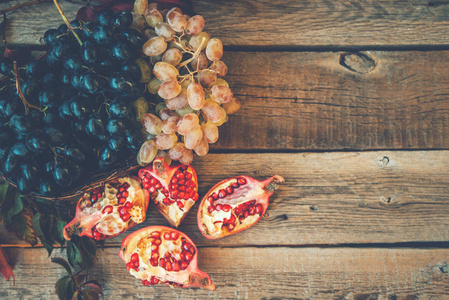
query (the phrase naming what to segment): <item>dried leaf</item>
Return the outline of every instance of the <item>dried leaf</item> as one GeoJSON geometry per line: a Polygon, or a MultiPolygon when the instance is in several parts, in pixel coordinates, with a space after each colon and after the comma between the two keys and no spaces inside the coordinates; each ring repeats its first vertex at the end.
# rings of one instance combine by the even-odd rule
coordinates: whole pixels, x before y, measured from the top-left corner
{"type": "Polygon", "coordinates": [[[81,290],[85,291],[86,290],[93,290],[96,294],[104,296],[103,293],[102,287],[99,285],[92,283],[86,283],[81,286],[81,290]]]}
{"type": "Polygon", "coordinates": [[[29,243],[33,246],[37,244],[37,236],[34,228],[32,222],[33,216],[33,212],[29,206],[25,206],[21,212],[12,217],[11,224],[6,228],[15,234],[19,238],[29,243]]]}
{"type": "Polygon", "coordinates": [[[13,276],[13,280],[15,283],[15,276],[12,270],[12,268],[9,264],[8,261],[8,257],[6,253],[2,247],[0,245],[0,272],[2,273],[6,280],[9,280],[11,276],[12,278],[13,276]]]}

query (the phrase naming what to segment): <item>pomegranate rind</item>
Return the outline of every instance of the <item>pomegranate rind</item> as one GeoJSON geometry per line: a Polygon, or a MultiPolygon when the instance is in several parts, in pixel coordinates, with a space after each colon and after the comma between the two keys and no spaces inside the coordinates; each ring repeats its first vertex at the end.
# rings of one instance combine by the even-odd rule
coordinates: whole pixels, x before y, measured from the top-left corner
{"type": "MultiPolygon", "coordinates": [[[[197,174],[194,168],[190,165],[184,165],[174,161],[170,166],[166,164],[163,157],[159,157],[154,160],[152,165],[139,170],[139,178],[143,178],[148,173],[157,179],[162,185],[164,187],[168,189],[170,182],[177,170],[182,167],[186,167],[192,175],[192,180],[195,184],[194,192],[198,193],[198,183],[197,174]]],[[[195,202],[189,198],[185,203],[182,210],[177,207],[175,203],[168,206],[158,201],[155,202],[156,209],[166,220],[171,226],[176,228],[180,225],[195,202]],[[173,216],[171,210],[181,211],[183,212],[173,216]]],[[[153,200],[159,197],[163,197],[158,190],[150,195],[150,199],[153,200]]]]}
{"type": "MultiPolygon", "coordinates": [[[[118,254],[123,262],[127,263],[131,260],[131,256],[135,253],[137,247],[137,243],[142,239],[150,236],[152,232],[159,231],[162,236],[164,231],[176,232],[180,237],[184,237],[188,243],[189,243],[195,248],[195,253],[187,268],[184,270],[176,272],[165,271],[165,275],[162,279],[165,281],[169,281],[178,285],[171,285],[176,286],[182,285],[182,288],[197,287],[215,291],[216,289],[215,285],[208,274],[198,269],[198,249],[192,240],[185,234],[175,229],[164,226],[149,226],[136,231],[130,234],[123,240],[118,254]]],[[[138,278],[138,274],[132,274],[138,278]]],[[[162,284],[168,284],[166,283],[161,283],[162,284]]]]}
{"type": "MultiPolygon", "coordinates": [[[[63,231],[63,235],[66,240],[71,240],[71,236],[75,234],[79,236],[87,236],[94,239],[94,234],[93,230],[100,222],[108,220],[106,215],[102,213],[103,208],[91,214],[85,213],[81,208],[81,202],[85,199],[82,195],[77,204],[74,219],[64,226],[63,231]]],[[[123,224],[123,229],[113,234],[109,234],[103,233],[100,238],[101,240],[115,237],[142,222],[145,220],[150,198],[148,191],[143,189],[138,178],[134,176],[130,176],[128,177],[123,177],[113,181],[105,183],[114,185],[118,183],[122,183],[126,182],[135,189],[134,195],[137,197],[131,201],[136,207],[140,208],[141,216],[141,222],[136,222],[131,218],[123,224]]]]}
{"type": "Polygon", "coordinates": [[[285,182],[284,180],[280,175],[275,175],[263,181],[259,181],[251,177],[243,175],[222,180],[213,186],[202,199],[198,209],[197,218],[198,227],[203,236],[209,239],[217,239],[238,233],[251,227],[260,221],[260,220],[268,208],[269,202],[269,198],[274,192],[276,188],[276,184],[285,182]],[[234,208],[239,204],[253,200],[256,200],[256,204],[262,204],[262,210],[259,214],[247,217],[244,223],[239,224],[239,220],[235,220],[237,225],[232,231],[223,226],[220,228],[220,224],[211,226],[211,222],[216,224],[216,222],[208,211],[209,203],[207,199],[214,193],[217,193],[222,189],[229,185],[230,183],[234,182],[239,178],[246,179],[248,192],[247,199],[237,203],[230,203],[225,200],[219,199],[213,203],[228,204],[234,208]],[[252,194],[250,194],[254,190],[258,191],[252,194]],[[214,228],[214,230],[209,229],[214,228]]]}

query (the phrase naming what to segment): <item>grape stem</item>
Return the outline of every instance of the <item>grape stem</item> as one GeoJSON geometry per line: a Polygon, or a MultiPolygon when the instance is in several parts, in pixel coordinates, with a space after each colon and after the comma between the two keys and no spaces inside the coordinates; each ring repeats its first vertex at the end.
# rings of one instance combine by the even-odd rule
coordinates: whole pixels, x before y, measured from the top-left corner
{"type": "Polygon", "coordinates": [[[182,67],[186,65],[199,56],[204,45],[206,39],[203,37],[200,45],[191,58],[185,61],[177,66],[178,70],[182,67]]]}
{"type": "Polygon", "coordinates": [[[40,108],[34,105],[29,103],[26,99],[23,93],[22,94],[20,79],[17,63],[16,61],[13,61],[13,66],[16,77],[16,87],[17,93],[21,99],[23,104],[24,104],[25,109],[25,113],[27,116],[28,112],[28,109],[29,107],[34,108],[40,110],[40,108]]]}
{"type": "Polygon", "coordinates": [[[54,3],[57,9],[65,23],[77,40],[81,47],[83,44],[81,40],[74,30],[74,29],[70,24],[70,23],[62,10],[58,2],[58,0],[53,0],[54,3]]]}

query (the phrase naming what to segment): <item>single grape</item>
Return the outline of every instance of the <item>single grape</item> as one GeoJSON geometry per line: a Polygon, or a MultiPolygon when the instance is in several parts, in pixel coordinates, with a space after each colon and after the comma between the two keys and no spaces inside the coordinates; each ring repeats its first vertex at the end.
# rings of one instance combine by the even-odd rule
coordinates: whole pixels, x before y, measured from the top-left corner
{"type": "Polygon", "coordinates": [[[160,22],[155,25],[154,29],[157,35],[162,37],[164,38],[166,42],[173,40],[173,36],[176,35],[176,32],[172,29],[168,23],[164,22],[160,22]]]}
{"type": "Polygon", "coordinates": [[[99,25],[93,30],[92,35],[92,40],[96,43],[100,45],[106,45],[112,43],[113,40],[112,33],[111,29],[107,26],[99,25]]]}
{"type": "Polygon", "coordinates": [[[227,73],[228,69],[226,64],[223,61],[219,60],[218,61],[214,61],[209,68],[211,70],[216,71],[217,75],[217,77],[224,77],[227,73]]]}
{"type": "Polygon", "coordinates": [[[148,24],[150,26],[154,28],[157,23],[162,22],[163,22],[163,17],[162,15],[157,8],[153,7],[147,7],[149,8],[145,10],[144,14],[146,21],[148,24]]]}
{"type": "Polygon", "coordinates": [[[231,101],[233,97],[233,94],[230,88],[228,87],[216,85],[210,89],[210,93],[211,99],[218,103],[227,103],[231,101]]]}
{"type": "Polygon", "coordinates": [[[49,138],[49,145],[53,147],[61,147],[65,146],[67,142],[69,137],[66,131],[60,128],[55,125],[49,125],[44,128],[44,131],[49,138]]]}
{"type": "Polygon", "coordinates": [[[9,175],[9,178],[13,180],[16,175],[16,171],[19,165],[19,160],[21,159],[16,156],[9,153],[10,154],[6,155],[6,159],[3,161],[2,168],[2,172],[5,174],[9,175]]]}
{"type": "Polygon", "coordinates": [[[18,177],[17,175],[17,188],[19,192],[23,195],[25,195],[31,192],[35,186],[33,185],[36,184],[29,181],[23,177],[19,175],[18,177]]]}
{"type": "Polygon", "coordinates": [[[183,108],[179,109],[175,111],[177,116],[179,116],[181,118],[188,114],[193,113],[197,114],[197,111],[196,111],[188,105],[183,108]]]}
{"type": "Polygon", "coordinates": [[[160,150],[159,149],[156,155],[156,157],[162,157],[164,159],[165,163],[167,163],[169,166],[171,163],[171,159],[168,154],[168,151],[160,150]]]}
{"type": "Polygon", "coordinates": [[[135,117],[135,111],[132,104],[126,101],[119,99],[113,101],[109,104],[108,111],[110,115],[118,118],[122,118],[130,120],[133,120],[135,117]]]}
{"type": "Polygon", "coordinates": [[[117,152],[119,152],[124,149],[125,145],[126,147],[126,142],[124,137],[122,136],[123,137],[114,138],[110,138],[108,141],[108,147],[117,152]]]}
{"type": "Polygon", "coordinates": [[[105,145],[99,149],[99,157],[100,161],[103,165],[104,166],[109,166],[116,162],[118,158],[118,153],[110,148],[106,145],[105,145]]]}
{"type": "Polygon", "coordinates": [[[206,69],[199,72],[198,79],[199,77],[199,82],[203,87],[207,88],[211,87],[216,80],[217,80],[217,76],[215,72],[211,70],[206,69]]]}
{"type": "Polygon", "coordinates": [[[136,14],[143,15],[147,9],[148,7],[148,1],[146,0],[135,0],[134,3],[134,11],[136,14]]]}
{"type": "Polygon", "coordinates": [[[161,83],[163,82],[159,80],[159,79],[155,77],[156,78],[151,79],[148,84],[148,91],[152,94],[157,94],[157,91],[161,83]]]}
{"type": "Polygon", "coordinates": [[[161,98],[166,99],[170,99],[175,97],[179,95],[182,89],[180,84],[175,80],[170,80],[165,82],[164,82],[159,86],[158,90],[158,94],[161,98]]]}
{"type": "Polygon", "coordinates": [[[228,117],[226,113],[226,112],[223,107],[220,107],[221,113],[222,111],[222,116],[219,121],[213,123],[217,126],[220,126],[226,122],[228,121],[228,117]]]}
{"type": "Polygon", "coordinates": [[[140,58],[135,61],[135,62],[139,67],[140,72],[139,72],[141,75],[139,79],[139,82],[144,83],[146,83],[150,81],[152,76],[152,71],[150,67],[146,61],[144,59],[140,58]]]}
{"type": "Polygon", "coordinates": [[[160,134],[162,131],[162,120],[158,117],[156,115],[149,113],[147,113],[142,116],[141,121],[143,127],[147,132],[151,134],[156,135],[160,134]]]}
{"type": "Polygon", "coordinates": [[[163,82],[165,82],[171,80],[176,80],[179,73],[178,69],[174,67],[174,66],[166,62],[160,62],[156,63],[153,69],[153,72],[156,77],[163,82]]]}
{"type": "Polygon", "coordinates": [[[49,72],[50,70],[48,64],[43,60],[35,60],[30,62],[25,65],[26,70],[25,71],[27,77],[29,78],[33,78],[40,77],[49,72]]]}
{"type": "Polygon", "coordinates": [[[80,77],[81,85],[86,92],[92,94],[98,94],[104,91],[108,84],[107,85],[107,81],[104,77],[98,76],[98,75],[94,73],[89,72],[85,74],[84,74],[80,77]]]}
{"type": "Polygon", "coordinates": [[[188,149],[182,154],[183,155],[179,158],[179,162],[185,165],[190,165],[193,160],[193,154],[192,150],[188,149]]]}
{"type": "Polygon", "coordinates": [[[141,32],[137,30],[130,28],[126,29],[121,32],[121,38],[129,43],[133,48],[134,49],[138,49],[138,50],[142,49],[142,47],[145,41],[143,36],[141,32]]]}
{"type": "Polygon", "coordinates": [[[95,17],[95,22],[100,25],[106,26],[110,26],[112,22],[114,14],[112,10],[111,10],[105,9],[107,10],[102,10],[97,13],[95,17]]]}
{"type": "Polygon", "coordinates": [[[218,79],[213,83],[211,87],[216,86],[216,85],[219,86],[228,87],[229,89],[229,85],[224,79],[220,78],[216,78],[218,79]]]}
{"type": "Polygon", "coordinates": [[[116,12],[112,17],[112,26],[115,28],[123,29],[127,28],[132,24],[133,20],[133,15],[128,11],[118,11],[120,12],[116,12]]]}
{"type": "Polygon", "coordinates": [[[47,134],[43,133],[45,132],[41,130],[36,130],[31,132],[27,135],[25,139],[26,145],[30,150],[36,153],[42,153],[48,149],[49,138],[47,134]]]}
{"type": "Polygon", "coordinates": [[[201,51],[205,49],[210,39],[210,34],[204,31],[200,33],[191,37],[189,41],[190,46],[195,50],[195,51],[201,47],[201,51]]]}
{"type": "Polygon", "coordinates": [[[116,72],[112,74],[111,74],[109,78],[109,85],[112,90],[116,93],[122,94],[134,94],[138,92],[139,88],[135,81],[132,80],[132,79],[122,72],[116,72]]]}
{"type": "Polygon", "coordinates": [[[211,121],[212,122],[218,122],[222,117],[223,116],[221,108],[216,102],[210,99],[207,99],[202,109],[203,114],[205,115],[206,119],[211,121]]]}
{"type": "Polygon", "coordinates": [[[187,91],[187,97],[188,103],[190,107],[196,110],[200,110],[203,106],[205,102],[205,96],[203,87],[198,83],[192,83],[188,86],[187,91]]]}
{"type": "Polygon", "coordinates": [[[98,138],[106,132],[106,126],[104,121],[102,117],[98,114],[92,114],[88,120],[87,121],[85,131],[86,129],[86,133],[90,136],[93,136],[98,138]]]}
{"type": "MultiPolygon", "coordinates": [[[[155,37],[159,37],[158,36],[154,30],[150,28],[147,28],[142,31],[142,34],[145,40],[146,41],[155,37]]],[[[145,24],[146,26],[146,23],[145,24]]]]}
{"type": "Polygon", "coordinates": [[[170,158],[173,160],[179,160],[188,149],[185,147],[184,143],[178,142],[177,144],[170,149],[168,153],[170,158]]]}
{"type": "Polygon", "coordinates": [[[194,151],[198,156],[205,156],[209,151],[209,143],[203,138],[196,148],[195,147],[194,151]]]}
{"type": "Polygon", "coordinates": [[[167,134],[165,133],[161,133],[154,138],[154,142],[157,148],[161,150],[167,150],[172,148],[176,144],[178,140],[178,135],[177,137],[176,133],[167,134]]]}
{"type": "Polygon", "coordinates": [[[58,185],[53,181],[55,180],[44,178],[46,179],[41,180],[39,186],[39,193],[48,196],[53,196],[57,195],[60,191],[60,189],[58,185]]]}
{"type": "Polygon", "coordinates": [[[181,63],[182,59],[182,55],[180,50],[176,48],[173,48],[166,50],[162,57],[162,61],[170,64],[174,66],[176,66],[181,63]]]}
{"type": "Polygon", "coordinates": [[[196,35],[201,32],[204,28],[205,24],[205,22],[204,18],[200,15],[195,15],[187,20],[186,33],[189,35],[196,35]]]}
{"type": "Polygon", "coordinates": [[[48,29],[44,34],[44,43],[48,46],[55,43],[57,40],[60,33],[57,29],[48,29]]]}
{"type": "Polygon", "coordinates": [[[220,60],[223,54],[223,47],[222,43],[219,39],[215,38],[213,38],[208,41],[206,49],[206,55],[208,59],[212,61],[216,61],[220,60]]]}
{"type": "Polygon", "coordinates": [[[162,121],[165,121],[168,117],[173,116],[178,116],[177,113],[167,108],[164,108],[159,111],[159,115],[162,121]]]}
{"type": "Polygon", "coordinates": [[[16,133],[20,135],[24,135],[31,131],[33,128],[33,123],[31,119],[28,116],[24,115],[13,115],[10,119],[9,124],[10,128],[16,133]]]}
{"type": "Polygon", "coordinates": [[[140,132],[138,130],[132,129],[130,130],[128,130],[128,131],[125,138],[127,147],[132,150],[137,151],[141,146],[143,142],[142,136],[140,132]]]}
{"type": "Polygon", "coordinates": [[[208,143],[215,143],[218,139],[219,135],[219,131],[217,126],[214,123],[210,122],[204,122],[201,124],[201,128],[203,133],[203,137],[207,142],[208,143]]]}
{"type": "Polygon", "coordinates": [[[185,135],[196,128],[199,124],[199,119],[197,115],[193,113],[189,113],[182,117],[178,124],[177,125],[177,130],[180,134],[185,135]]]}
{"type": "Polygon", "coordinates": [[[179,11],[175,9],[177,8],[171,8],[167,13],[166,18],[168,23],[171,27],[175,31],[179,33],[183,32],[183,31],[187,26],[187,20],[185,16],[179,11]]]}
{"type": "Polygon", "coordinates": [[[114,138],[118,138],[123,136],[126,134],[127,128],[127,124],[125,120],[123,119],[118,118],[114,117],[110,117],[108,118],[107,127],[107,131],[109,132],[110,136],[114,138]]]}
{"type": "Polygon", "coordinates": [[[203,137],[203,133],[200,125],[198,124],[196,128],[192,130],[185,135],[185,144],[186,148],[191,149],[195,149],[200,143],[203,137]]]}
{"type": "Polygon", "coordinates": [[[232,98],[230,102],[222,104],[225,111],[228,115],[237,112],[241,107],[241,103],[238,99],[234,98],[232,98]]]}
{"type": "Polygon", "coordinates": [[[94,104],[95,104],[94,100],[90,98],[84,97],[80,95],[81,96],[76,96],[72,97],[69,105],[70,107],[70,111],[72,116],[77,119],[80,120],[84,119],[94,112],[94,104]]]}
{"type": "Polygon", "coordinates": [[[142,145],[138,153],[137,158],[138,165],[145,166],[152,162],[156,156],[158,150],[153,140],[146,140],[142,145]]]}
{"type": "Polygon", "coordinates": [[[172,110],[175,110],[180,109],[186,106],[188,103],[187,97],[188,93],[185,89],[181,89],[181,91],[176,97],[169,99],[165,99],[165,101],[166,107],[172,110]]]}
{"type": "Polygon", "coordinates": [[[53,169],[52,173],[55,183],[63,187],[67,187],[71,186],[74,179],[73,173],[68,163],[62,162],[57,164],[56,164],[53,169]]]}
{"type": "Polygon", "coordinates": [[[158,36],[148,40],[142,47],[142,49],[143,53],[147,56],[153,56],[163,54],[167,48],[167,44],[165,41],[164,37],[158,36]]]}
{"type": "Polygon", "coordinates": [[[175,133],[177,130],[177,125],[180,120],[181,119],[177,116],[171,116],[169,117],[163,121],[162,130],[164,133],[169,134],[175,133]]]}
{"type": "Polygon", "coordinates": [[[121,62],[123,62],[129,59],[134,59],[138,57],[139,53],[136,49],[132,49],[134,48],[127,42],[123,40],[117,40],[111,45],[111,49],[110,52],[112,57],[121,62]]]}
{"type": "Polygon", "coordinates": [[[200,70],[207,69],[209,65],[210,61],[207,59],[206,55],[202,52],[200,52],[198,56],[194,58],[191,62],[191,67],[195,70],[200,70]]]}

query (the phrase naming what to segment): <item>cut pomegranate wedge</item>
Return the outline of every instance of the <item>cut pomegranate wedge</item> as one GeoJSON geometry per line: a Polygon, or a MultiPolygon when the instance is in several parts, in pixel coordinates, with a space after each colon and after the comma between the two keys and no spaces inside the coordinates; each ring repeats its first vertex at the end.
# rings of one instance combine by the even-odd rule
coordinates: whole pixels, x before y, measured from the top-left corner
{"type": "Polygon", "coordinates": [[[261,182],[247,176],[242,176],[226,179],[218,183],[205,195],[200,204],[197,216],[198,226],[202,234],[209,239],[216,239],[237,233],[250,227],[257,223],[267,210],[269,202],[269,198],[273,193],[276,188],[276,184],[284,182],[284,179],[280,176],[276,175],[261,182]]]}
{"type": "Polygon", "coordinates": [[[72,235],[87,236],[96,240],[102,240],[107,238],[111,238],[118,235],[137,224],[142,223],[145,219],[149,201],[149,195],[147,191],[143,189],[138,179],[130,177],[124,177],[107,183],[103,186],[92,189],[89,193],[85,193],[78,202],[74,219],[63,228],[63,235],[66,240],[70,240],[72,235]]]}
{"type": "Polygon", "coordinates": [[[153,162],[152,166],[147,167],[139,171],[139,177],[143,184],[144,189],[148,190],[151,199],[155,204],[157,209],[172,226],[178,227],[190,209],[198,199],[198,185],[196,171],[191,165],[184,165],[177,163],[172,163],[172,165],[167,165],[162,157],[158,157],[153,162]]]}
{"type": "Polygon", "coordinates": [[[211,279],[206,273],[199,270],[197,263],[198,252],[196,246],[188,236],[174,229],[163,226],[151,226],[139,230],[129,235],[123,240],[119,254],[120,258],[124,261],[129,272],[134,276],[142,281],[143,285],[154,285],[163,284],[172,286],[185,288],[190,287],[198,287],[211,290],[215,290],[215,286],[211,279]]]}

